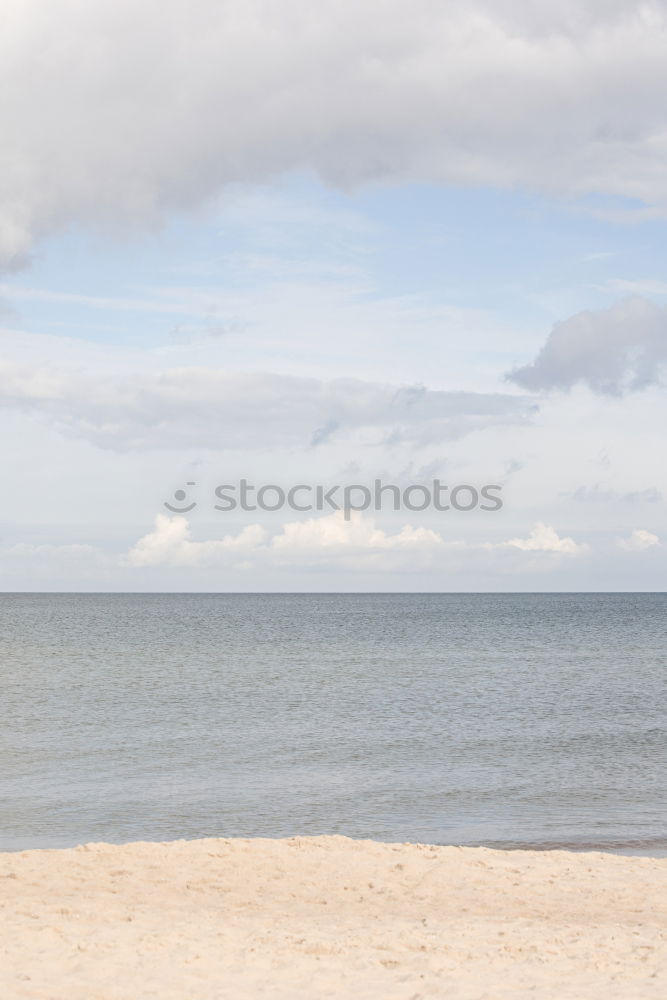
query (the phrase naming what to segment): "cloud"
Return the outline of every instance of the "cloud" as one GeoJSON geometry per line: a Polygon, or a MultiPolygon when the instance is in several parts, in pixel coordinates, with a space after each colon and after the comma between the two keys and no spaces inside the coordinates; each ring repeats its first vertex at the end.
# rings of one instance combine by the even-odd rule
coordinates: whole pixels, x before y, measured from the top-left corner
{"type": "Polygon", "coordinates": [[[667,205],[667,128],[665,39],[667,10],[663,0],[617,0],[601,2],[502,0],[413,0],[408,12],[402,0],[286,0],[278,5],[256,0],[145,0],[139,7],[129,0],[60,0],[9,0],[4,6],[0,53],[3,92],[12,96],[1,113],[0,258],[21,261],[40,237],[72,225],[153,226],[165,212],[191,207],[230,183],[261,181],[293,168],[313,169],[328,183],[346,186],[377,180],[527,187],[577,197],[592,192],[667,205]]]}
{"type": "Polygon", "coordinates": [[[625,299],[606,310],[581,312],[554,326],[546,342],[534,362],[511,371],[506,378],[523,388],[532,391],[557,389],[566,390],[581,382],[598,394],[618,396],[637,391],[660,382],[667,359],[667,306],[659,306],[640,297],[625,299]]]}
{"type": "Polygon", "coordinates": [[[69,588],[74,583],[74,590],[107,590],[110,574],[114,573],[118,560],[117,554],[92,544],[19,541],[2,547],[0,551],[0,578],[3,590],[49,590],[60,591],[69,588]]]}
{"type": "Polygon", "coordinates": [[[352,512],[351,519],[346,519],[341,511],[329,516],[286,524],[281,534],[273,537],[271,547],[278,552],[301,552],[305,550],[358,549],[374,550],[429,551],[441,549],[471,552],[510,549],[517,549],[524,552],[551,552],[568,555],[580,555],[588,549],[586,544],[576,542],[570,537],[561,538],[552,526],[539,522],[532,529],[526,538],[515,538],[495,543],[471,543],[461,540],[446,540],[437,532],[431,529],[405,526],[397,533],[389,535],[377,527],[373,518],[361,516],[360,512],[352,512]]]}
{"type": "Polygon", "coordinates": [[[610,489],[603,489],[597,484],[592,487],[579,486],[574,492],[562,494],[577,502],[590,503],[609,503],[614,502],[633,503],[661,503],[665,500],[662,492],[655,487],[651,487],[641,490],[622,492],[610,489]]]}
{"type": "Polygon", "coordinates": [[[157,373],[99,374],[70,369],[0,362],[0,407],[19,409],[38,415],[62,431],[87,440],[100,447],[114,450],[198,448],[269,449],[278,446],[305,446],[321,443],[336,433],[369,430],[378,442],[394,435],[404,440],[452,440],[489,426],[525,422],[533,407],[525,398],[506,394],[437,391],[420,386],[397,386],[351,379],[324,380],[278,374],[231,373],[217,369],[195,368],[172,369],[157,373]]]}
{"type": "Polygon", "coordinates": [[[176,567],[199,567],[214,564],[252,551],[262,544],[266,535],[265,529],[256,524],[246,526],[237,536],[227,535],[221,539],[201,541],[193,541],[187,519],[178,516],[172,517],[160,514],[155,519],[154,530],[139,540],[126,556],[129,566],[138,567],[171,566],[176,567]]]}
{"type": "Polygon", "coordinates": [[[577,543],[570,537],[561,538],[552,526],[540,522],[533,527],[527,538],[514,538],[502,543],[498,547],[515,548],[525,552],[550,552],[571,555],[580,555],[588,549],[586,544],[577,543]]]}
{"type": "Polygon", "coordinates": [[[373,562],[373,557],[397,552],[414,558],[444,545],[439,534],[429,529],[405,526],[396,534],[389,534],[376,527],[372,518],[362,518],[358,512],[353,512],[350,519],[345,519],[341,511],[322,518],[285,524],[280,532],[268,540],[267,531],[258,524],[248,525],[238,535],[227,535],[217,540],[193,541],[187,520],[180,516],[169,517],[161,514],[156,517],[154,529],[135,544],[126,556],[126,564],[137,568],[163,566],[190,568],[220,565],[235,561],[238,569],[252,566],[251,557],[260,557],[266,563],[308,563],[336,560],[345,563],[350,557],[357,562],[373,562]]]}
{"type": "Polygon", "coordinates": [[[220,539],[193,541],[187,519],[181,516],[157,515],[153,530],[139,540],[124,557],[124,564],[136,568],[163,566],[167,567],[198,568],[233,564],[243,570],[257,565],[278,567],[293,566],[335,566],[384,570],[417,570],[435,565],[445,554],[476,558],[517,550],[533,554],[548,553],[579,555],[587,550],[587,546],[559,536],[551,526],[537,524],[526,538],[516,538],[496,543],[469,543],[464,540],[446,539],[433,529],[406,524],[393,534],[377,526],[374,518],[354,511],[348,519],[341,510],[327,516],[286,523],[272,537],[258,524],[247,525],[238,535],[227,535],[220,539]]]}
{"type": "Polygon", "coordinates": [[[48,543],[39,544],[20,542],[8,547],[5,555],[18,557],[22,559],[33,559],[42,560],[55,558],[60,563],[68,564],[100,559],[102,555],[96,547],[86,544],[69,544],[59,545],[48,543]]]}
{"type": "Polygon", "coordinates": [[[630,552],[638,552],[643,551],[661,544],[659,536],[651,532],[644,529],[635,529],[627,539],[619,539],[617,543],[620,548],[630,552]]]}
{"type": "Polygon", "coordinates": [[[444,546],[443,538],[436,532],[430,529],[405,525],[398,533],[389,534],[377,527],[372,517],[362,517],[360,513],[352,511],[349,518],[345,518],[343,511],[337,511],[333,515],[285,524],[281,533],[272,539],[271,546],[276,552],[283,553],[336,549],[391,550],[412,551],[444,546]]]}
{"type": "Polygon", "coordinates": [[[394,571],[417,572],[431,568],[446,551],[465,547],[465,543],[445,542],[440,534],[432,529],[405,524],[398,532],[389,533],[377,526],[373,517],[352,512],[348,520],[341,510],[329,516],[288,523],[271,539],[269,560],[280,567],[294,565],[370,570],[384,573],[394,571]]]}
{"type": "Polygon", "coordinates": [[[606,284],[606,286],[617,292],[629,295],[649,295],[660,296],[667,295],[667,282],[653,279],[630,280],[622,279],[610,279],[606,284]]]}

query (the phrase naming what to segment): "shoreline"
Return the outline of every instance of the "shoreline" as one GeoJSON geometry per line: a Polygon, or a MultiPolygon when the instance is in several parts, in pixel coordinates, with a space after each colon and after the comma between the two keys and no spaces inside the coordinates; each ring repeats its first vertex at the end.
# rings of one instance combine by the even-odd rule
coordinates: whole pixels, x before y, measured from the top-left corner
{"type": "MultiPolygon", "coordinates": [[[[601,854],[619,857],[629,857],[661,859],[667,858],[667,840],[650,840],[645,843],[630,842],[602,843],[547,842],[529,843],[505,841],[493,841],[481,843],[430,843],[426,845],[439,849],[483,849],[501,853],[512,852],[546,854],[557,852],[577,854],[601,854]]],[[[81,840],[65,843],[51,843],[37,839],[30,842],[17,840],[6,846],[0,841],[0,856],[37,851],[63,851],[80,849],[89,845],[102,845],[110,847],[128,847],[134,844],[196,843],[202,839],[230,841],[261,841],[278,842],[296,838],[314,840],[333,837],[360,843],[395,843],[374,838],[351,836],[344,834],[295,834],[283,836],[271,837],[250,835],[246,836],[238,835],[202,838],[198,837],[176,838],[167,840],[139,839],[116,841],[81,840]]],[[[413,846],[425,846],[421,841],[399,842],[413,846]]]]}
{"type": "Polygon", "coordinates": [[[223,839],[105,844],[0,853],[0,993],[8,1000],[139,1000],[157,995],[163,1000],[222,1000],[352,998],[356,1000],[411,1000],[445,995],[462,1000],[526,997],[621,1000],[667,996],[667,859],[596,852],[514,850],[389,843],[327,836],[268,839],[223,839]]]}

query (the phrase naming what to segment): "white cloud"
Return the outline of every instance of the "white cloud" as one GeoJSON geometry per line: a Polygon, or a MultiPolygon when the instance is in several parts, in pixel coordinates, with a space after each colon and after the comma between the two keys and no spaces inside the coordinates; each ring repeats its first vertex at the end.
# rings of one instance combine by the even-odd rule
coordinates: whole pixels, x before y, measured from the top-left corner
{"type": "Polygon", "coordinates": [[[0,407],[25,410],[43,417],[52,425],[103,448],[117,450],[198,448],[269,449],[277,445],[306,447],[355,430],[370,431],[378,443],[390,435],[397,440],[452,440],[488,426],[524,422],[531,410],[525,398],[506,394],[436,391],[420,386],[397,386],[351,379],[324,380],[267,373],[232,373],[217,369],[183,368],[154,373],[100,374],[55,367],[0,362],[0,407]]]}
{"type": "Polygon", "coordinates": [[[4,5],[0,52],[3,93],[10,95],[1,114],[0,257],[16,261],[29,252],[35,239],[73,224],[152,225],[165,211],[192,206],[228,183],[260,181],[292,168],[311,168],[328,182],[346,186],[377,178],[528,187],[577,196],[595,192],[667,205],[666,14],[665,0],[623,0],[588,3],[514,0],[413,0],[409,8],[399,0],[288,0],[276,5],[257,0],[144,0],[139,6],[129,0],[10,0],[4,5]]]}
{"type": "Polygon", "coordinates": [[[356,511],[347,520],[341,511],[322,518],[284,524],[281,532],[268,541],[267,531],[258,524],[248,525],[238,535],[227,535],[220,539],[194,541],[188,522],[184,517],[160,515],[156,517],[154,529],[135,544],[126,556],[126,563],[133,567],[203,567],[230,562],[230,557],[235,558],[238,568],[249,568],[248,557],[255,556],[278,563],[312,561],[323,555],[327,559],[352,556],[363,561],[365,557],[395,552],[410,554],[428,553],[444,544],[440,535],[429,529],[404,526],[397,534],[389,534],[376,527],[372,518],[364,518],[356,511]],[[240,556],[246,556],[246,562],[237,562],[240,556]]]}
{"type": "Polygon", "coordinates": [[[332,549],[395,550],[409,551],[427,550],[444,545],[441,535],[431,529],[406,525],[397,533],[389,534],[377,527],[372,517],[362,517],[359,512],[351,511],[347,519],[341,510],[329,516],[284,524],[281,533],[272,539],[271,546],[276,552],[285,553],[332,549]]]}
{"type": "Polygon", "coordinates": [[[506,377],[526,390],[571,389],[576,383],[584,383],[597,393],[608,395],[619,395],[643,389],[660,381],[667,359],[667,306],[660,306],[639,297],[624,300],[605,310],[581,312],[554,326],[544,346],[533,363],[514,370],[506,377]]]}
{"type": "Polygon", "coordinates": [[[446,539],[434,529],[406,524],[399,531],[389,532],[377,526],[374,518],[353,510],[347,519],[342,510],[323,517],[285,523],[279,532],[270,537],[267,531],[258,524],[248,525],[238,535],[227,535],[220,539],[194,541],[187,520],[181,516],[158,515],[153,530],[138,541],[123,560],[129,567],[181,567],[198,568],[234,564],[236,568],[244,569],[259,565],[276,567],[325,565],[379,570],[416,569],[434,567],[445,555],[488,560],[492,554],[517,550],[531,554],[552,553],[577,556],[587,550],[587,545],[575,543],[571,538],[560,538],[551,526],[537,524],[526,538],[516,538],[496,543],[469,543],[463,540],[446,539]]]}
{"type": "Polygon", "coordinates": [[[266,535],[265,529],[256,524],[247,526],[237,535],[226,535],[220,539],[193,542],[188,521],[180,516],[171,517],[160,514],[155,519],[154,530],[139,540],[127,554],[127,562],[134,567],[151,567],[164,565],[175,567],[199,567],[209,565],[251,552],[264,542],[266,535]]]}
{"type": "Polygon", "coordinates": [[[618,540],[618,546],[626,551],[633,552],[641,552],[661,544],[659,536],[645,529],[635,529],[628,538],[618,540]]]}
{"type": "Polygon", "coordinates": [[[525,552],[551,552],[569,555],[579,555],[587,550],[587,545],[575,542],[572,538],[568,537],[561,538],[552,526],[540,522],[535,525],[526,538],[514,538],[502,543],[498,547],[515,548],[525,552]]]}

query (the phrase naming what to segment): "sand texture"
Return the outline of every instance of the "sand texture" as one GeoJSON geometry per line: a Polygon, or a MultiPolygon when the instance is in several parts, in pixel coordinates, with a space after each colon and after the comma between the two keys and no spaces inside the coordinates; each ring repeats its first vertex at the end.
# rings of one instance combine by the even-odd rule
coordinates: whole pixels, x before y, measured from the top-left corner
{"type": "Polygon", "coordinates": [[[215,839],[122,845],[92,844],[71,849],[0,853],[0,997],[63,1000],[210,1000],[264,997],[279,1000],[334,998],[501,1000],[505,998],[661,998],[667,997],[667,860],[562,852],[502,852],[485,849],[386,844],[335,837],[297,838],[282,840],[215,839]]]}

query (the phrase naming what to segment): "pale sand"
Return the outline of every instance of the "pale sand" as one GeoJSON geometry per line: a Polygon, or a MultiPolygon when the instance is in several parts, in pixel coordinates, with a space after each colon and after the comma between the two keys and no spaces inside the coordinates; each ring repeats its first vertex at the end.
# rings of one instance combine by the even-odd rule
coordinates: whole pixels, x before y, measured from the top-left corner
{"type": "Polygon", "coordinates": [[[211,1000],[265,997],[272,1000],[465,998],[606,998],[667,998],[667,860],[558,852],[501,852],[484,849],[385,844],[334,837],[279,840],[218,840],[113,846],[97,843],[74,849],[0,854],[0,997],[63,1000],[211,1000]]]}

